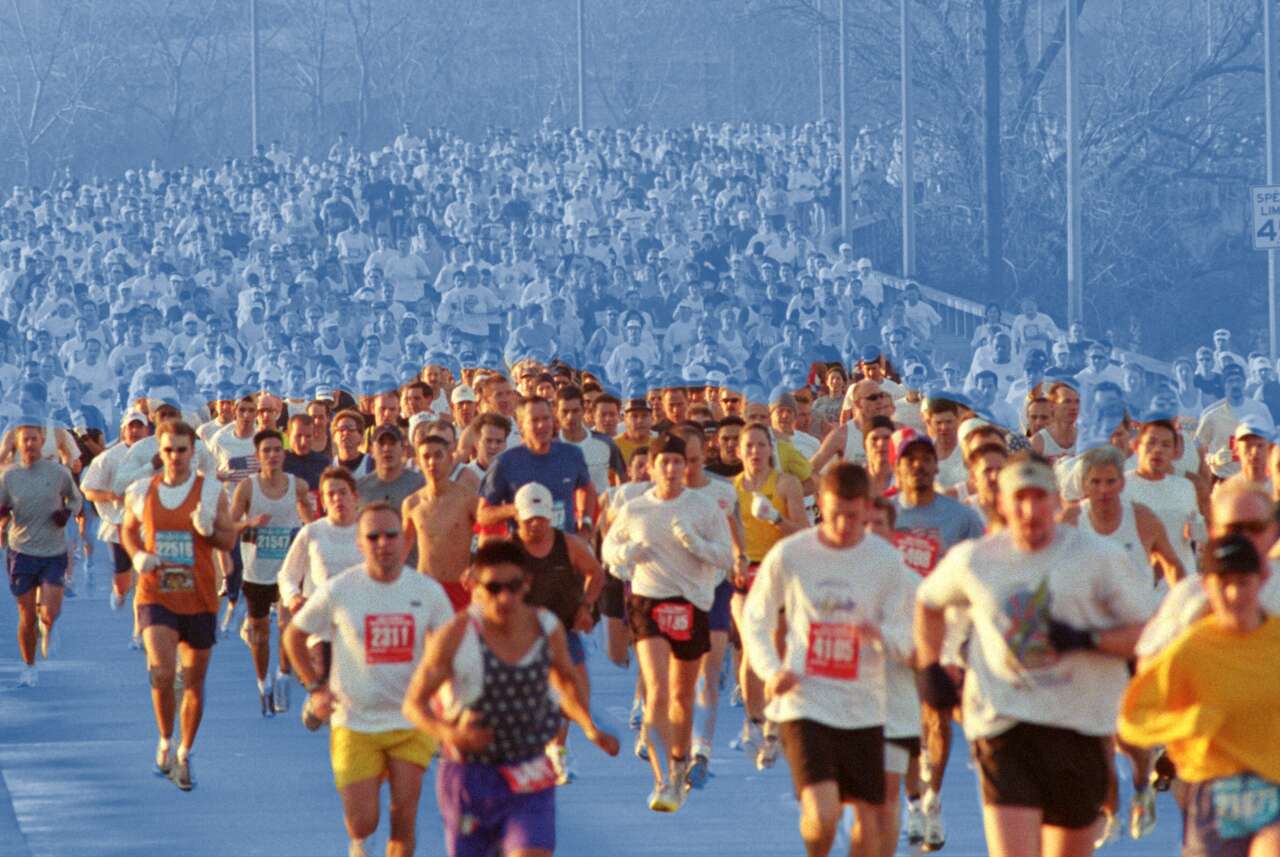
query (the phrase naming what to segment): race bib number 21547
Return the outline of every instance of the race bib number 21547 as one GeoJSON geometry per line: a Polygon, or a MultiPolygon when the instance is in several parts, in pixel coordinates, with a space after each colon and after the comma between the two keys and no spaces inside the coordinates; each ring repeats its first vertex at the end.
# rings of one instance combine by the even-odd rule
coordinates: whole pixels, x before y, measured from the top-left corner
{"type": "Polygon", "coordinates": [[[365,651],[367,664],[380,664],[409,662],[413,660],[415,635],[415,626],[413,614],[368,614],[365,618],[365,651]]]}

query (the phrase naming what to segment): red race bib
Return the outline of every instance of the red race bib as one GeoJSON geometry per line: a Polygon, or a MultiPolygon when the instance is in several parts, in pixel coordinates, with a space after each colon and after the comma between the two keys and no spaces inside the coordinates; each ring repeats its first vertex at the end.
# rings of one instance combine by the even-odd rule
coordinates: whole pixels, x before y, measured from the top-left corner
{"type": "Polygon", "coordinates": [[[555,785],[556,775],[549,758],[544,753],[522,763],[499,766],[499,770],[513,793],[524,794],[542,791],[555,785]]]}
{"type": "Polygon", "coordinates": [[[857,680],[860,644],[853,625],[839,623],[811,622],[805,668],[807,675],[843,680],[857,680]]]}
{"type": "Polygon", "coordinates": [[[371,614],[365,616],[365,648],[367,664],[403,663],[413,661],[415,634],[415,622],[412,614],[371,614]]]}
{"type": "Polygon", "coordinates": [[[686,603],[664,602],[653,607],[652,616],[662,634],[674,641],[682,642],[691,640],[693,627],[693,605],[686,603]]]}
{"type": "Polygon", "coordinates": [[[893,542],[901,551],[905,564],[919,575],[926,576],[934,569],[940,555],[940,545],[937,540],[923,533],[907,531],[894,531],[893,542]]]}

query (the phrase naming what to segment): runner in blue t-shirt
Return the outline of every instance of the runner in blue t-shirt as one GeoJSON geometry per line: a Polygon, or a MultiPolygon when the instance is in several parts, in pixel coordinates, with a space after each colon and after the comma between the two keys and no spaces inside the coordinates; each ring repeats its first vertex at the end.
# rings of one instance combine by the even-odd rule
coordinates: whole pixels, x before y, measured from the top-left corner
{"type": "Polygon", "coordinates": [[[530,482],[539,482],[550,491],[553,499],[552,526],[590,539],[594,537],[594,523],[596,516],[596,490],[592,483],[584,455],[577,446],[554,439],[555,423],[549,403],[540,397],[522,400],[515,413],[524,443],[506,450],[497,457],[485,475],[479,492],[483,502],[478,512],[478,524],[488,527],[515,519],[514,497],[517,489],[530,482]]]}

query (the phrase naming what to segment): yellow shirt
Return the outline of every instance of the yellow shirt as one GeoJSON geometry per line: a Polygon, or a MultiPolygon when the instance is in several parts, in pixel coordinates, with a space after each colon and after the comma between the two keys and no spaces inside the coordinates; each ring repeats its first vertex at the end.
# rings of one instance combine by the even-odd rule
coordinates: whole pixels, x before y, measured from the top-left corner
{"type": "MultiPolygon", "coordinates": [[[[744,487],[745,473],[734,477],[733,484],[737,493],[739,507],[742,514],[744,537],[744,550],[750,562],[755,563],[761,562],[772,546],[783,537],[782,531],[777,525],[760,519],[751,514],[752,492],[744,487]]],[[[785,501],[777,489],[778,471],[773,469],[762,487],[757,491],[769,500],[779,513],[785,516],[787,510],[785,501]]]]}
{"type": "Polygon", "coordinates": [[[629,465],[632,455],[636,449],[648,446],[652,439],[652,435],[641,441],[633,441],[626,437],[625,434],[620,434],[613,439],[620,451],[623,457],[624,463],[629,465]]]}
{"type": "Polygon", "coordinates": [[[779,438],[776,448],[779,464],[782,471],[796,477],[799,481],[803,482],[812,476],[812,467],[807,458],[790,442],[779,438]]]}
{"type": "Polygon", "coordinates": [[[1167,751],[1178,767],[1179,777],[1189,782],[1200,782],[1250,772],[1272,782],[1280,782],[1280,685],[1275,673],[1280,659],[1280,617],[1270,617],[1254,632],[1243,634],[1220,628],[1211,616],[1199,620],[1153,660],[1132,680],[1122,700],[1117,732],[1122,739],[1138,746],[1167,745],[1167,751]]]}

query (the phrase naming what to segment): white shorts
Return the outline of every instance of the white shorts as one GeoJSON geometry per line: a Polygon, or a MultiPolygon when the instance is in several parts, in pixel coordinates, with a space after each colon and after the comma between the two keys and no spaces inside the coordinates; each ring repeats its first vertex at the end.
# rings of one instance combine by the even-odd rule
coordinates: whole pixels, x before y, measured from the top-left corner
{"type": "Polygon", "coordinates": [[[886,741],[884,747],[884,769],[886,773],[905,775],[908,769],[910,758],[908,751],[897,744],[886,741]]]}

